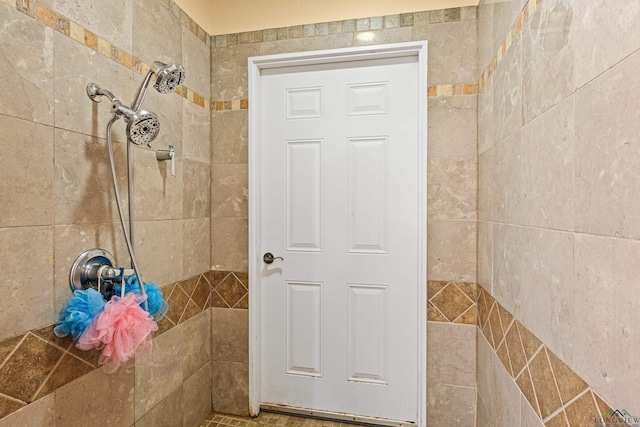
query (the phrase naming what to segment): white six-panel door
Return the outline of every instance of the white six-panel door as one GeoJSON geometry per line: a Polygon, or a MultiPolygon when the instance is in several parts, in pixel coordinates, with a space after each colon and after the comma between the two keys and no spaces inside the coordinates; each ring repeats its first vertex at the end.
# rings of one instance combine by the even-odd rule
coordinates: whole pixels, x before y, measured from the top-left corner
{"type": "Polygon", "coordinates": [[[419,64],[416,57],[407,57],[272,69],[262,73],[258,106],[260,117],[260,249],[285,259],[262,264],[260,271],[260,314],[261,371],[260,403],[418,423],[421,363],[419,338],[420,304],[419,298],[420,238],[421,167],[419,97],[419,64]]]}

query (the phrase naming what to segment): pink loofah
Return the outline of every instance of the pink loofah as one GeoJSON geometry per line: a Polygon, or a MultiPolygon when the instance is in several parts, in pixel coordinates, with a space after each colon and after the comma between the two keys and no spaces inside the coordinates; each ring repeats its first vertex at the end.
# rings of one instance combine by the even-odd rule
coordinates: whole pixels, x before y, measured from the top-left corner
{"type": "Polygon", "coordinates": [[[139,295],[131,293],[121,297],[115,296],[107,302],[103,310],[86,329],[75,346],[82,350],[89,350],[93,348],[103,351],[98,362],[105,367],[105,372],[114,373],[122,364],[132,358],[140,346],[151,346],[151,332],[158,330],[158,326],[146,311],[140,307],[141,300],[139,295]]]}

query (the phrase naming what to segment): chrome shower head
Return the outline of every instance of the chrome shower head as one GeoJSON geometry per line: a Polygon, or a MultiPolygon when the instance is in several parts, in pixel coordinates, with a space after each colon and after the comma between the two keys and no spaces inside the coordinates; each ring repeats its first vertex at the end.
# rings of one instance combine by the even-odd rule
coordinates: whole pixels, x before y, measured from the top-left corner
{"type": "Polygon", "coordinates": [[[160,125],[158,117],[155,113],[145,110],[136,111],[137,109],[125,107],[110,91],[102,89],[98,84],[90,83],[87,87],[87,93],[91,100],[95,102],[101,102],[99,97],[106,96],[111,102],[111,109],[113,114],[118,117],[123,116],[127,123],[127,136],[129,141],[137,145],[147,144],[148,145],[156,138],[160,130],[160,125]]]}
{"type": "Polygon", "coordinates": [[[113,103],[116,114],[124,116],[127,123],[127,136],[130,141],[137,145],[149,145],[157,136],[160,130],[160,125],[159,120],[156,114],[146,110],[134,111],[124,106],[113,103]]]}
{"type": "Polygon", "coordinates": [[[159,92],[165,94],[173,92],[184,82],[185,76],[185,70],[181,65],[175,64],[165,64],[156,60],[153,64],[153,70],[156,75],[156,81],[153,87],[159,92]]]}
{"type": "Polygon", "coordinates": [[[175,91],[184,81],[186,73],[183,67],[177,64],[166,64],[155,60],[151,68],[139,88],[134,101],[130,107],[134,110],[138,110],[140,107],[143,101],[151,81],[151,77],[155,75],[156,79],[154,87],[158,92],[165,94],[175,91]]]}

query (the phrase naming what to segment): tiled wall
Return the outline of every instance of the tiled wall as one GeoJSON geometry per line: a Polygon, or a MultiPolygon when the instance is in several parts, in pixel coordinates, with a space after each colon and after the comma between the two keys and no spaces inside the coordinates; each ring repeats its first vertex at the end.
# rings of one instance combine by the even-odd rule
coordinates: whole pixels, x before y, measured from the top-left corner
{"type": "MultiPolygon", "coordinates": [[[[0,159],[0,267],[4,273],[1,278],[0,347],[0,425],[52,425],[55,418],[58,425],[89,425],[99,420],[116,425],[152,425],[155,414],[170,407],[171,415],[194,426],[210,411],[210,374],[208,278],[210,265],[210,67],[208,38],[172,1],[118,0],[114,2],[45,0],[1,0],[0,5],[0,140],[0,159]],[[134,146],[136,254],[145,278],[160,285],[181,284],[164,288],[172,309],[161,325],[163,334],[154,339],[156,367],[137,367],[109,377],[95,367],[95,354],[77,352],[68,341],[52,337],[50,326],[71,294],[68,283],[69,268],[77,256],[88,248],[101,247],[112,252],[121,266],[129,263],[112,194],[104,129],[109,116],[109,103],[93,104],[84,89],[93,80],[128,104],[149,65],[155,60],[183,63],[187,71],[186,87],[177,94],[161,95],[150,89],[143,107],[159,114],[162,133],[153,144],[154,149],[175,145],[177,154],[177,177],[170,176],[167,163],[157,163],[154,150],[134,146]],[[183,399],[194,403],[183,407],[183,399]]],[[[124,176],[125,130],[121,121],[113,126],[118,175],[124,176]]],[[[126,199],[124,179],[119,188],[126,199]]]]}
{"type": "Polygon", "coordinates": [[[640,132],[637,69],[640,64],[640,6],[612,1],[585,2],[578,0],[512,0],[499,2],[482,1],[478,9],[479,46],[478,143],[479,164],[478,193],[478,282],[509,314],[497,337],[486,332],[478,337],[478,425],[520,425],[513,421],[495,421],[496,412],[520,407],[523,425],[543,425],[538,416],[548,425],[593,425],[593,421],[579,418],[605,412],[597,396],[620,410],[640,414],[638,373],[640,360],[635,354],[640,342],[632,327],[640,323],[640,313],[632,304],[638,299],[640,196],[638,136],[640,132]],[[498,347],[501,334],[508,333],[511,316],[517,320],[510,332],[528,330],[541,342],[528,349],[523,337],[524,357],[517,344],[498,347]],[[526,361],[530,378],[518,372],[526,361]],[[563,391],[567,378],[573,383],[570,393],[563,391]]]}
{"type": "MultiPolygon", "coordinates": [[[[469,7],[313,24],[218,36],[212,38],[212,183],[212,264],[215,270],[246,272],[248,263],[247,206],[248,195],[247,162],[247,58],[251,56],[429,39],[428,160],[428,278],[432,281],[456,281],[440,295],[469,291],[464,282],[474,283],[476,279],[476,219],[477,134],[476,7],[469,7]]],[[[446,413],[459,413],[464,425],[473,425],[475,409],[475,305],[457,323],[428,322],[429,351],[435,358],[429,360],[429,425],[446,422],[446,413]],[[459,377],[440,362],[449,356],[436,348],[450,348],[446,337],[457,337],[456,349],[466,375],[459,377]]],[[[248,412],[247,387],[248,377],[246,343],[234,343],[233,335],[246,339],[247,314],[225,298],[227,307],[214,308],[213,341],[221,340],[235,351],[213,353],[213,359],[220,358],[220,364],[214,363],[214,408],[237,414],[248,412]],[[240,399],[217,408],[215,393],[223,393],[229,383],[238,388],[234,396],[220,396],[224,399],[240,399]]],[[[462,295],[470,301],[475,299],[462,295]]]]}

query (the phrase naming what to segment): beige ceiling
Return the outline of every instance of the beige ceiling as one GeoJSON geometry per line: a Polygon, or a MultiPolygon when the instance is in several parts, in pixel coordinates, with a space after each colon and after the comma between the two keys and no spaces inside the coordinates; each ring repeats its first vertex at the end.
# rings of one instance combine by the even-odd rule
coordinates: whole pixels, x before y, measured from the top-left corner
{"type": "Polygon", "coordinates": [[[466,6],[476,6],[479,0],[173,0],[193,19],[210,34],[215,35],[236,33],[253,30],[283,27],[312,23],[334,21],[357,18],[466,6]]]}

